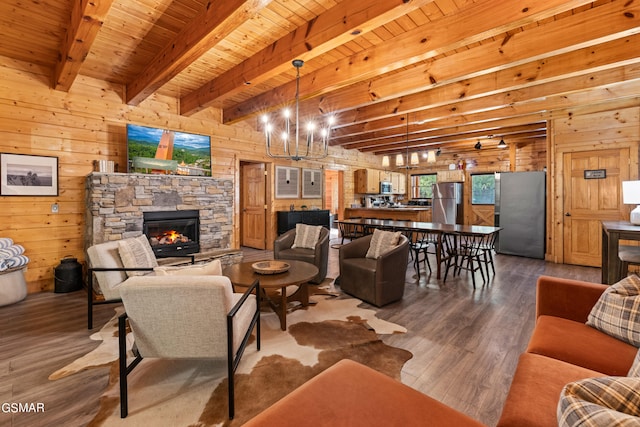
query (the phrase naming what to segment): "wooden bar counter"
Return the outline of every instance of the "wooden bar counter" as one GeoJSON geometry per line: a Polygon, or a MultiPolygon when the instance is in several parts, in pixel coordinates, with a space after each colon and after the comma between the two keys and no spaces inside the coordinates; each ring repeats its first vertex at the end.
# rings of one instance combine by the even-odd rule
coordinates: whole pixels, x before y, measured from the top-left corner
{"type": "Polygon", "coordinates": [[[407,207],[389,208],[382,207],[378,208],[345,208],[345,219],[356,217],[366,218],[387,219],[411,221],[424,222],[431,222],[432,217],[431,212],[431,207],[405,206],[407,207]]]}

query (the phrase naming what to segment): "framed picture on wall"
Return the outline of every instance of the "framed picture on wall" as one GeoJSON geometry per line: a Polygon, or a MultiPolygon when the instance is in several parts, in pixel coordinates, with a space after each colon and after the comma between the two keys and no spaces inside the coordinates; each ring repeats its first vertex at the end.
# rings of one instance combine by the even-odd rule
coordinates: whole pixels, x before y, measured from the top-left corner
{"type": "Polygon", "coordinates": [[[0,153],[0,196],[58,196],[58,157],[30,155],[4,153],[0,153]]]}
{"type": "Polygon", "coordinates": [[[300,172],[299,168],[279,166],[276,166],[275,187],[275,198],[299,198],[299,184],[300,180],[299,176],[300,172]]]}
{"type": "Polygon", "coordinates": [[[322,177],[322,169],[302,169],[302,198],[322,198],[322,186],[323,182],[322,177]]]}

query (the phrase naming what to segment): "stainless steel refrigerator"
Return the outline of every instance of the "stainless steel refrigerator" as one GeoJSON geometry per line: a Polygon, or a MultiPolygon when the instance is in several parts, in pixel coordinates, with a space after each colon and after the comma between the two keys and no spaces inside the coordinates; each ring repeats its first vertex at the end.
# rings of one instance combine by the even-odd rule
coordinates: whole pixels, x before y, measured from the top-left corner
{"type": "Polygon", "coordinates": [[[463,224],[464,219],[463,214],[463,199],[462,194],[463,190],[462,183],[446,182],[448,183],[439,183],[433,184],[432,213],[432,222],[447,224],[463,224]]]}
{"type": "Polygon", "coordinates": [[[545,252],[546,200],[546,172],[513,172],[496,174],[495,225],[501,227],[496,245],[497,253],[543,259],[545,252]]]}

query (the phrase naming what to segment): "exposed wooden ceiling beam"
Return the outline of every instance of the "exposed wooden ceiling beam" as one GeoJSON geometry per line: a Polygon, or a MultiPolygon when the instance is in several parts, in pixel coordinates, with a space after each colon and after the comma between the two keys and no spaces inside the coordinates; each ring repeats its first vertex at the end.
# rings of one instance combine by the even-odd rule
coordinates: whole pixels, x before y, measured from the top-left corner
{"type": "MultiPolygon", "coordinates": [[[[400,97],[418,93],[419,102],[424,102],[425,90],[499,71],[496,77],[501,77],[512,88],[555,78],[561,78],[564,74],[583,73],[592,68],[604,66],[613,66],[619,62],[634,58],[638,53],[629,46],[640,45],[640,36],[634,35],[640,25],[640,16],[624,15],[614,3],[583,12],[580,16],[573,15],[522,31],[505,40],[500,39],[421,64],[415,67],[356,84],[301,103],[301,115],[314,115],[321,111],[331,110],[331,106],[339,105],[342,110],[359,108],[364,120],[369,120],[362,107],[373,102],[388,102],[394,108],[386,108],[387,111],[397,112],[410,111],[412,107],[409,99],[405,98],[400,101],[400,97]],[[577,28],[574,32],[566,33],[566,27],[577,28]],[[550,60],[547,56],[549,51],[555,54],[550,60]],[[563,37],[557,35],[564,30],[563,37]]],[[[473,92],[466,81],[454,90],[462,97],[473,92]]],[[[337,127],[350,123],[341,116],[337,127]]]]}
{"type": "Polygon", "coordinates": [[[60,47],[53,78],[53,86],[55,90],[68,91],[75,80],[87,55],[91,49],[93,43],[114,0],[77,0],[72,2],[72,9],[65,36],[60,47]]]}
{"type": "Polygon", "coordinates": [[[384,0],[359,0],[342,2],[273,43],[269,46],[226,72],[215,79],[210,81],[197,90],[182,97],[180,105],[182,115],[189,115],[211,106],[220,107],[219,102],[243,91],[247,85],[257,85],[283,72],[292,70],[291,60],[295,58],[307,61],[338,47],[359,36],[396,19],[434,0],[384,0]]]}
{"type": "MultiPolygon", "coordinates": [[[[466,7],[454,15],[446,16],[428,25],[415,28],[363,52],[349,57],[302,77],[300,83],[300,95],[301,99],[320,95],[356,82],[363,78],[368,78],[414,64],[474,42],[478,42],[530,23],[591,2],[584,0],[563,1],[559,0],[544,0],[533,2],[529,0],[520,0],[507,3],[484,0],[466,7]]],[[[295,82],[291,82],[223,111],[223,122],[231,123],[277,105],[284,100],[292,100],[295,94],[295,82]]]]}
{"type": "Polygon", "coordinates": [[[258,12],[269,4],[271,0],[229,0],[219,1],[209,0],[206,5],[204,11],[196,16],[191,23],[184,27],[171,42],[166,45],[145,68],[143,72],[127,85],[126,96],[126,102],[130,105],[137,105],[186,68],[193,62],[217,44],[247,20],[255,16],[258,12]]]}

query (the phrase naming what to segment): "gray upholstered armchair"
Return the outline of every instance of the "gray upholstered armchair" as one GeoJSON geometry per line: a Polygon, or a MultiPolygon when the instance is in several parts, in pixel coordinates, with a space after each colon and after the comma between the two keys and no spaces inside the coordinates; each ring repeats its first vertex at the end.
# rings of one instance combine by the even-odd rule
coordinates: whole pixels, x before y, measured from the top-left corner
{"type": "Polygon", "coordinates": [[[274,259],[285,259],[304,261],[313,264],[317,267],[319,272],[310,282],[320,284],[325,278],[327,273],[327,269],[329,245],[329,237],[330,233],[327,228],[322,227],[319,237],[314,249],[304,248],[292,248],[296,235],[296,229],[289,230],[278,237],[274,242],[274,259]]]}
{"type": "Polygon", "coordinates": [[[409,239],[401,234],[398,245],[381,255],[376,259],[366,257],[373,235],[368,235],[352,241],[339,249],[339,262],[340,272],[339,285],[343,291],[367,302],[379,307],[401,299],[404,293],[405,278],[409,252],[409,239]]]}
{"type": "Polygon", "coordinates": [[[243,293],[234,293],[230,279],[224,276],[207,275],[182,277],[171,276],[138,276],[130,278],[119,288],[125,311],[119,318],[119,357],[121,418],[128,415],[127,376],[143,358],[204,359],[225,360],[227,364],[229,419],[234,417],[234,374],[255,327],[257,349],[260,350],[260,304],[255,295],[261,294],[257,280],[243,293]],[[134,359],[127,365],[126,332],[127,319],[135,342],[134,359]]]}

